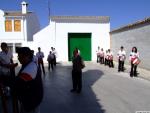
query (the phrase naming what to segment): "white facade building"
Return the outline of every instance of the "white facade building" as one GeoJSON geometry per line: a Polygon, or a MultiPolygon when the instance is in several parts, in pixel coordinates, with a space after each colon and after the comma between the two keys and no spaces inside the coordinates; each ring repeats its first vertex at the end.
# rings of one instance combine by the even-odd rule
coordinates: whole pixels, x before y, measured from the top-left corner
{"type": "Polygon", "coordinates": [[[23,2],[21,3],[22,7],[22,11],[6,11],[0,10],[0,43],[2,42],[6,42],[13,52],[14,54],[16,50],[16,47],[27,46],[31,46],[33,42],[33,34],[34,34],[40,30],[40,25],[38,20],[36,14],[32,12],[28,12],[27,9],[27,5],[29,5],[25,2],[23,2]]]}
{"type": "Polygon", "coordinates": [[[41,49],[45,54],[45,61],[46,59],[48,54],[51,49],[51,47],[54,47],[56,49],[57,53],[57,60],[60,61],[67,61],[70,59],[72,52],[73,47],[75,47],[79,48],[83,57],[85,57],[85,60],[89,60],[88,61],[92,60],[96,60],[96,51],[98,47],[99,46],[105,50],[109,48],[110,48],[110,34],[109,36],[110,28],[110,18],[107,16],[52,16],[50,20],[50,21],[49,25],[34,35],[34,45],[36,50],[36,52],[38,47],[41,47],[41,49]]]}

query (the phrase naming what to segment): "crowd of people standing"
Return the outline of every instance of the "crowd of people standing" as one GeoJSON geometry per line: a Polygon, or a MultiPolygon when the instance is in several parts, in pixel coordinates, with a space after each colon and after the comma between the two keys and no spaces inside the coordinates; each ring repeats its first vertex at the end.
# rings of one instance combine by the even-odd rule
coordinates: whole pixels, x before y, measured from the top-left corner
{"type": "MultiPolygon", "coordinates": [[[[106,66],[112,67],[113,69],[114,65],[113,61],[114,57],[113,53],[109,48],[105,53],[102,47],[101,50],[99,46],[98,46],[98,50],[96,51],[97,57],[97,63],[104,64],[106,66]]],[[[130,53],[129,60],[131,66],[130,73],[130,77],[137,77],[137,67],[140,62],[139,56],[139,52],[138,52],[136,47],[132,47],[132,49],[130,53]]],[[[124,65],[126,58],[126,53],[123,46],[121,46],[117,54],[118,66],[118,72],[124,72],[125,68],[124,65]]]]}
{"type": "MultiPolygon", "coordinates": [[[[39,106],[42,101],[43,95],[43,91],[42,72],[44,76],[45,74],[44,62],[43,60],[44,56],[44,52],[42,52],[40,47],[38,47],[38,51],[35,55],[33,50],[32,50],[28,47],[23,47],[17,48],[16,52],[18,55],[18,61],[20,62],[21,66],[20,70],[19,70],[18,74],[15,73],[15,69],[18,65],[18,63],[14,63],[13,60],[13,56],[7,44],[8,43],[3,42],[1,43],[0,60],[0,96],[2,96],[2,100],[3,110],[4,113],[8,113],[6,98],[7,96],[11,96],[12,98],[13,112],[16,113],[39,113],[39,106]]],[[[53,70],[53,66],[56,66],[56,53],[55,48],[51,47],[51,52],[50,50],[48,57],[47,55],[48,66],[48,70],[50,70],[50,65],[52,70],[53,70]]]]}
{"type": "MultiPolygon", "coordinates": [[[[13,101],[15,104],[12,105],[16,105],[19,104],[19,111],[17,112],[16,110],[16,106],[14,106],[14,111],[15,109],[16,113],[37,113],[39,112],[39,106],[42,101],[43,95],[43,86],[41,74],[46,75],[45,71],[43,59],[44,57],[44,52],[42,52],[40,47],[38,47],[38,51],[34,56],[34,51],[32,50],[28,47],[21,47],[17,49],[18,59],[21,65],[21,69],[20,69],[18,74],[16,76],[15,73],[15,69],[18,65],[18,63],[14,63],[12,59],[13,57],[12,53],[10,52],[8,48],[7,43],[3,42],[4,43],[1,43],[0,62],[0,94],[5,92],[5,90],[7,90],[11,89],[10,93],[15,97],[13,101]],[[17,98],[19,103],[15,102],[17,98]]],[[[82,70],[85,66],[84,62],[81,56],[80,50],[77,48],[73,51],[72,64],[72,84],[73,88],[69,91],[79,93],[82,91],[82,70]]],[[[97,62],[101,64],[103,64],[110,67],[110,68],[114,68],[114,64],[113,61],[114,57],[113,52],[109,49],[104,52],[103,48],[98,47],[98,50],[96,51],[97,55],[97,62]]],[[[137,67],[140,62],[139,57],[139,52],[138,52],[136,47],[133,47],[130,54],[129,59],[129,60],[131,64],[130,77],[137,77],[137,67]]],[[[124,72],[125,68],[124,65],[126,58],[126,53],[123,46],[121,46],[117,54],[118,64],[118,72],[124,72]]],[[[53,70],[56,65],[56,51],[54,47],[51,47],[51,52],[50,50],[48,57],[47,55],[48,67],[48,71],[53,70]]]]}
{"type": "Polygon", "coordinates": [[[16,113],[39,113],[39,106],[42,101],[43,95],[43,85],[41,75],[41,70],[35,60],[33,56],[33,51],[29,49],[31,48],[25,47],[21,47],[17,49],[18,59],[21,65],[21,67],[17,75],[15,75],[15,68],[17,67],[18,63],[14,63],[12,59],[13,58],[12,54],[9,49],[7,45],[7,43],[3,42],[1,45],[0,60],[0,95],[2,95],[3,111],[4,113],[8,113],[6,98],[8,96],[10,96],[12,97],[13,112],[16,113]],[[8,91],[10,94],[8,95],[8,91]]]}
{"type": "MultiPolygon", "coordinates": [[[[48,70],[50,71],[50,67],[52,71],[54,68],[55,65],[56,67],[56,51],[54,47],[51,47],[51,51],[49,53],[47,57],[48,66],[48,70]]],[[[38,47],[38,51],[35,56],[36,58],[34,59],[38,59],[37,60],[39,67],[42,67],[43,74],[45,75],[45,70],[43,60],[44,56],[44,52],[42,52],[40,47],[38,47]]]]}

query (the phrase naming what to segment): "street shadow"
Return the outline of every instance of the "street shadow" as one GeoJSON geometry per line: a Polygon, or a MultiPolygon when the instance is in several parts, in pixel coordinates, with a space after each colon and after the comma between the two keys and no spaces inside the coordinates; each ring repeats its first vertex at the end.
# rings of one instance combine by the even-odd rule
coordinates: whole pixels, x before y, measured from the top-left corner
{"type": "Polygon", "coordinates": [[[72,89],[72,79],[71,75],[72,67],[71,65],[67,66],[59,64],[57,66],[54,71],[47,72],[47,74],[43,81],[44,83],[44,89],[45,93],[44,94],[44,98],[40,108],[41,113],[84,113],[105,113],[105,111],[103,108],[103,107],[100,102],[100,99],[98,99],[95,93],[92,88],[95,83],[103,76],[103,72],[98,69],[87,69],[87,67],[83,70],[83,74],[82,78],[83,82],[83,88],[81,93],[79,94],[70,92],[70,89],[72,89]]]}

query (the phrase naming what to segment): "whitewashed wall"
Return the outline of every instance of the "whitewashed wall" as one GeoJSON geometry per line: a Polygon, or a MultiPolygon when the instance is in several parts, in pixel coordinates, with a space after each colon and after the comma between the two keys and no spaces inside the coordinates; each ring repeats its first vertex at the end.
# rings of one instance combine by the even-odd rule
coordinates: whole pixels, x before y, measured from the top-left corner
{"type": "MultiPolygon", "coordinates": [[[[10,41],[11,39],[14,43],[16,41],[17,42],[24,39],[22,31],[20,32],[5,32],[5,19],[1,14],[0,17],[0,27],[1,25],[0,30],[0,40],[3,41],[1,40],[6,41],[10,41]]],[[[14,24],[13,21],[12,24],[14,24]]],[[[23,22],[22,20],[21,23],[23,22]]]]}
{"type": "MultiPolygon", "coordinates": [[[[33,41],[33,34],[34,34],[40,30],[40,27],[39,22],[35,14],[34,13],[27,16],[29,17],[26,18],[22,17],[18,17],[16,18],[21,19],[21,32],[14,32],[14,27],[12,27],[12,32],[5,32],[5,20],[4,13],[1,9],[0,11],[0,27],[1,25],[0,30],[0,40],[2,41],[14,43],[26,41],[33,41]]],[[[13,23],[14,25],[14,21],[12,21],[12,26],[14,26],[13,23]]]]}
{"type": "Polygon", "coordinates": [[[33,45],[35,46],[33,48],[36,54],[37,51],[38,53],[38,49],[36,48],[41,47],[41,51],[45,52],[44,53],[45,58],[43,59],[46,61],[48,54],[51,49],[52,46],[55,47],[54,43],[55,45],[55,39],[54,41],[55,37],[55,30],[54,32],[55,28],[54,29],[55,26],[51,24],[52,25],[49,25],[37,33],[32,37],[34,37],[34,41],[33,45]]]}
{"type": "MultiPolygon", "coordinates": [[[[17,58],[15,52],[15,43],[19,43],[20,44],[23,46],[27,46],[31,48],[32,49],[36,48],[35,47],[35,46],[33,42],[33,34],[37,33],[40,29],[40,25],[37,17],[35,13],[31,13],[26,17],[20,16],[14,18],[20,19],[21,21],[21,31],[19,32],[14,32],[14,27],[12,27],[12,32],[5,32],[5,20],[4,11],[2,10],[0,10],[0,27],[1,25],[0,30],[0,43],[3,42],[11,43],[13,47],[14,59],[16,60],[17,58]]],[[[12,20],[12,26],[14,26],[14,22],[13,19],[12,20]]],[[[15,17],[10,17],[8,18],[13,18],[15,17]]]]}
{"type": "Polygon", "coordinates": [[[104,24],[82,23],[56,23],[53,21],[45,28],[36,34],[34,36],[34,40],[35,50],[37,53],[37,47],[41,47],[41,49],[45,54],[45,62],[47,57],[47,56],[50,50],[51,45],[52,46],[55,47],[58,54],[56,55],[58,56],[57,59],[59,61],[68,61],[68,33],[91,33],[92,35],[92,39],[91,43],[92,47],[92,60],[96,60],[96,51],[98,46],[102,47],[105,49],[111,48],[110,47],[110,39],[109,35],[110,29],[110,24],[108,23],[104,24]]]}
{"type": "Polygon", "coordinates": [[[96,60],[96,50],[98,46],[102,47],[106,49],[107,48],[109,48],[109,25],[107,24],[98,24],[82,23],[56,23],[56,48],[60,57],[57,59],[65,61],[69,60],[68,59],[68,33],[90,33],[92,34],[91,39],[91,43],[92,49],[91,47],[92,52],[90,53],[92,53],[91,57],[92,55],[92,60],[96,60]]]}

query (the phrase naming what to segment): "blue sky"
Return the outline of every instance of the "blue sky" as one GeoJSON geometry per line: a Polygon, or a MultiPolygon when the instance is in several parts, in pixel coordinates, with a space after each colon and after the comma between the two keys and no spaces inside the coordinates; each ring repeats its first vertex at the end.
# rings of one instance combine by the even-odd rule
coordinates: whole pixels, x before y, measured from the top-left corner
{"type": "MultiPolygon", "coordinates": [[[[50,15],[53,16],[59,16],[57,15],[64,16],[110,16],[110,20],[111,30],[114,29],[118,28],[125,25],[136,22],[136,21],[141,20],[147,17],[150,17],[150,0],[49,0],[50,4],[50,15]]],[[[41,28],[43,28],[48,25],[48,0],[23,0],[29,3],[28,10],[35,12],[37,15],[41,25],[41,28]]],[[[9,11],[21,10],[21,5],[22,0],[0,0],[0,9],[4,10],[9,11]]]]}

